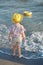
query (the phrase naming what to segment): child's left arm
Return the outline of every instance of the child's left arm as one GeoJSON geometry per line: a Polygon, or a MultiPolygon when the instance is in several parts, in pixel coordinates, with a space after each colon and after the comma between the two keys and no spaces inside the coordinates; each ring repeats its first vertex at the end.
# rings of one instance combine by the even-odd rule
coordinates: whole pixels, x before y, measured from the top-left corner
{"type": "Polygon", "coordinates": [[[25,33],[24,32],[23,30],[22,33],[22,38],[25,39],[26,37],[25,33]]]}
{"type": "Polygon", "coordinates": [[[22,25],[22,30],[21,35],[22,33],[22,38],[25,39],[26,37],[25,33],[25,29],[22,25]]]}

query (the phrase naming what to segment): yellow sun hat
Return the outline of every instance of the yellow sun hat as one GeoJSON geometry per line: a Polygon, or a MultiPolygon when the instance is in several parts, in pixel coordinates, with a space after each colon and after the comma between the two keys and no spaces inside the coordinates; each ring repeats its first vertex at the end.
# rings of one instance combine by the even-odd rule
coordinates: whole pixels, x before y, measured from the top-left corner
{"type": "Polygon", "coordinates": [[[15,23],[20,23],[23,19],[23,15],[18,13],[14,13],[12,17],[12,22],[15,23]]]}

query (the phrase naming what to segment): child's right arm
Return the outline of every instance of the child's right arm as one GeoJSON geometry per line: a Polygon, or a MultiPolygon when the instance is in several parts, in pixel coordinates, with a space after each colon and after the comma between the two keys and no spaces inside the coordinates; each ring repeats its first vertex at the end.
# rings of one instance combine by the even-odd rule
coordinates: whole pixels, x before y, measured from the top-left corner
{"type": "Polygon", "coordinates": [[[12,32],[9,32],[8,39],[10,40],[12,36],[12,32]]]}
{"type": "Polygon", "coordinates": [[[12,34],[12,30],[13,26],[12,24],[9,28],[9,30],[8,39],[11,40],[12,34]]]}

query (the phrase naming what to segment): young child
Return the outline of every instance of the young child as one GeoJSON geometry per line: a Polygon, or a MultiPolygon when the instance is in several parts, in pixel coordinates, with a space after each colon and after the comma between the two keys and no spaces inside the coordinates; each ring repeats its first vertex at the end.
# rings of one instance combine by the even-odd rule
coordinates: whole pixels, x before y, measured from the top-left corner
{"type": "Polygon", "coordinates": [[[17,48],[18,52],[18,56],[20,59],[22,55],[21,54],[21,49],[20,45],[22,42],[22,41],[25,37],[25,32],[24,34],[25,29],[24,29],[23,25],[20,24],[23,19],[23,15],[18,13],[14,13],[12,19],[13,23],[10,28],[9,37],[9,41],[12,36],[12,55],[15,56],[15,51],[17,48]]]}

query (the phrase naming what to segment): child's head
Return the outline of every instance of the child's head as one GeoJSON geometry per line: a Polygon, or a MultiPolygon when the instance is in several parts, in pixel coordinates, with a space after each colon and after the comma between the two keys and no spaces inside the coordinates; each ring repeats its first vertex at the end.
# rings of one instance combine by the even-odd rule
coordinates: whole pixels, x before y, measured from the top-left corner
{"type": "Polygon", "coordinates": [[[12,17],[13,24],[14,23],[21,23],[21,22],[23,19],[23,15],[18,13],[14,13],[12,17]]]}

